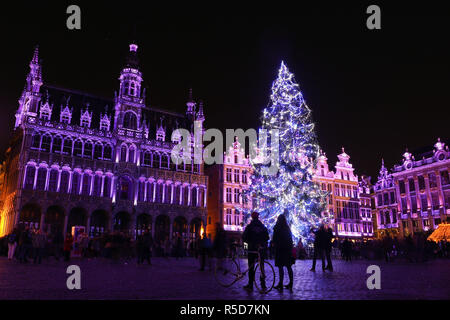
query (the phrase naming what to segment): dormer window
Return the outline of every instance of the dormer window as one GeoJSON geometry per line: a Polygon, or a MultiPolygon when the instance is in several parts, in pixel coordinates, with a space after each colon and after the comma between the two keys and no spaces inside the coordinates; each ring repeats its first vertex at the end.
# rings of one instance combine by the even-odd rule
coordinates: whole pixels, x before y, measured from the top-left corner
{"type": "Polygon", "coordinates": [[[61,124],[62,123],[69,124],[70,122],[70,117],[67,115],[62,115],[60,119],[61,124]]]}
{"type": "Polygon", "coordinates": [[[49,121],[50,119],[50,113],[46,111],[41,111],[40,116],[41,119],[49,121]]]}
{"type": "Polygon", "coordinates": [[[81,126],[84,127],[89,127],[89,121],[85,119],[82,119],[81,122],[81,126]]]}
{"type": "Polygon", "coordinates": [[[48,102],[41,106],[40,111],[40,118],[44,120],[49,121],[51,117],[52,109],[48,103],[48,102]]]}
{"type": "Polygon", "coordinates": [[[83,127],[87,127],[89,128],[91,124],[92,116],[92,112],[89,113],[88,109],[86,109],[82,114],[80,120],[80,126],[83,127]]]}
{"type": "Polygon", "coordinates": [[[162,132],[158,132],[156,136],[156,140],[159,141],[164,141],[165,139],[165,134],[162,132]]]}

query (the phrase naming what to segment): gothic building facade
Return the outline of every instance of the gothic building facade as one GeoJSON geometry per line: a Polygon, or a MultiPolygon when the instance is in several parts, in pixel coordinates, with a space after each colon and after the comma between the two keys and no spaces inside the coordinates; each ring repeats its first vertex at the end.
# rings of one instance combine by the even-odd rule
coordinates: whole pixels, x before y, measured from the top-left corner
{"type": "Polygon", "coordinates": [[[56,231],[69,232],[73,226],[85,226],[90,235],[118,230],[134,235],[150,228],[156,240],[170,238],[177,232],[186,237],[196,238],[206,223],[207,178],[203,172],[203,165],[187,161],[177,165],[171,159],[171,151],[181,138],[171,132],[178,128],[188,129],[192,135],[192,147],[204,148],[193,144],[203,140],[193,135],[203,135],[204,116],[202,103],[197,106],[190,95],[185,114],[162,110],[146,104],[146,93],[143,87],[143,75],[139,67],[137,44],[131,44],[125,65],[121,71],[119,79],[120,88],[111,100],[44,84],[38,48],[34,52],[26,82],[15,117],[15,131],[2,168],[2,180],[0,234],[5,235],[15,227],[26,226],[52,232],[56,231]],[[202,126],[194,132],[194,121],[202,126]]]}

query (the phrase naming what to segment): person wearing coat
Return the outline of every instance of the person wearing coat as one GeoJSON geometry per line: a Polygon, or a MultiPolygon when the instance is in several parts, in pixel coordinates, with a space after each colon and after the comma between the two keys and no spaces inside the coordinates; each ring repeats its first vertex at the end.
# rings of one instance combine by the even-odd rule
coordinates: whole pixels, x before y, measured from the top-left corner
{"type": "Polygon", "coordinates": [[[73,238],[71,234],[69,232],[66,236],[64,243],[64,249],[63,247],[64,253],[64,259],[65,261],[69,261],[70,260],[70,256],[73,244],[73,238]]]}
{"type": "MultiPolygon", "coordinates": [[[[247,225],[244,231],[242,236],[242,240],[248,244],[248,251],[252,252],[259,251],[261,258],[261,263],[264,263],[264,261],[267,249],[267,242],[269,239],[269,234],[267,229],[264,225],[259,219],[259,213],[255,211],[251,215],[252,219],[251,223],[247,225]]],[[[257,261],[258,257],[258,253],[248,253],[249,278],[249,282],[243,289],[249,290],[253,290],[253,283],[255,280],[255,270],[254,266],[257,261]]],[[[261,279],[261,287],[264,289],[266,285],[264,279],[261,279]]]]}
{"type": "Polygon", "coordinates": [[[288,272],[289,278],[289,284],[284,287],[291,290],[292,290],[293,284],[293,276],[292,265],[295,261],[292,254],[293,248],[292,234],[288,224],[287,223],[285,214],[280,214],[274,227],[272,243],[274,244],[275,262],[275,266],[279,268],[279,284],[274,288],[281,290],[283,289],[284,271],[284,267],[286,267],[288,272]]]}
{"type": "Polygon", "coordinates": [[[318,230],[314,232],[315,236],[314,243],[314,248],[313,263],[312,268],[309,270],[315,272],[316,260],[320,257],[322,261],[322,270],[324,271],[326,270],[325,263],[325,241],[326,233],[325,228],[323,224],[321,224],[318,230]]]}

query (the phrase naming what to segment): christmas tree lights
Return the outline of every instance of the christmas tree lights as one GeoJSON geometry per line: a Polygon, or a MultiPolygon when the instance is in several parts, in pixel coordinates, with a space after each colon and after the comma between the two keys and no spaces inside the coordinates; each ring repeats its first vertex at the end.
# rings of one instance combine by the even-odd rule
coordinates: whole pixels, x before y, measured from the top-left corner
{"type": "Polygon", "coordinates": [[[278,76],[272,86],[271,102],[268,107],[263,110],[262,123],[262,129],[270,130],[277,129],[279,133],[279,165],[276,174],[270,175],[264,174],[264,168],[271,165],[266,161],[270,155],[270,142],[261,148],[261,141],[257,152],[258,156],[250,159],[253,171],[250,188],[247,192],[247,196],[252,197],[254,210],[259,211],[261,221],[272,231],[278,216],[287,210],[287,219],[296,242],[300,240],[305,243],[312,241],[310,229],[317,227],[321,221],[321,213],[326,205],[326,192],[320,190],[319,185],[312,180],[314,174],[320,150],[312,121],[311,111],[306,104],[298,85],[294,80],[294,76],[282,61],[278,76]]]}

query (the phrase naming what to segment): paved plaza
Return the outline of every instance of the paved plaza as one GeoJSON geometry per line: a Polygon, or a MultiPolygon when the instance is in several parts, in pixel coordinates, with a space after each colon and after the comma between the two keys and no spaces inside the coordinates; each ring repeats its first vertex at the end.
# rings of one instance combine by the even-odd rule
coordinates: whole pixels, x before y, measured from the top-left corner
{"type": "Polygon", "coordinates": [[[0,299],[190,299],[230,299],[274,299],[278,300],[287,299],[307,300],[328,299],[450,299],[450,260],[438,260],[421,263],[396,262],[391,264],[380,261],[368,261],[362,260],[347,262],[340,260],[335,261],[335,271],[331,273],[320,270],[313,272],[309,271],[311,260],[298,260],[294,266],[295,283],[293,292],[273,290],[267,294],[260,294],[256,291],[249,293],[243,290],[242,286],[246,284],[244,279],[228,289],[218,285],[211,271],[199,271],[198,261],[191,258],[184,258],[180,260],[157,258],[153,259],[153,265],[138,265],[133,261],[119,263],[104,259],[90,260],[73,260],[70,264],[52,259],[45,261],[40,265],[23,264],[0,257],[0,299]],[[81,269],[81,290],[68,290],[66,286],[66,267],[71,264],[79,265],[81,269]],[[381,290],[368,290],[366,284],[366,268],[372,264],[380,265],[381,271],[381,290]]]}

